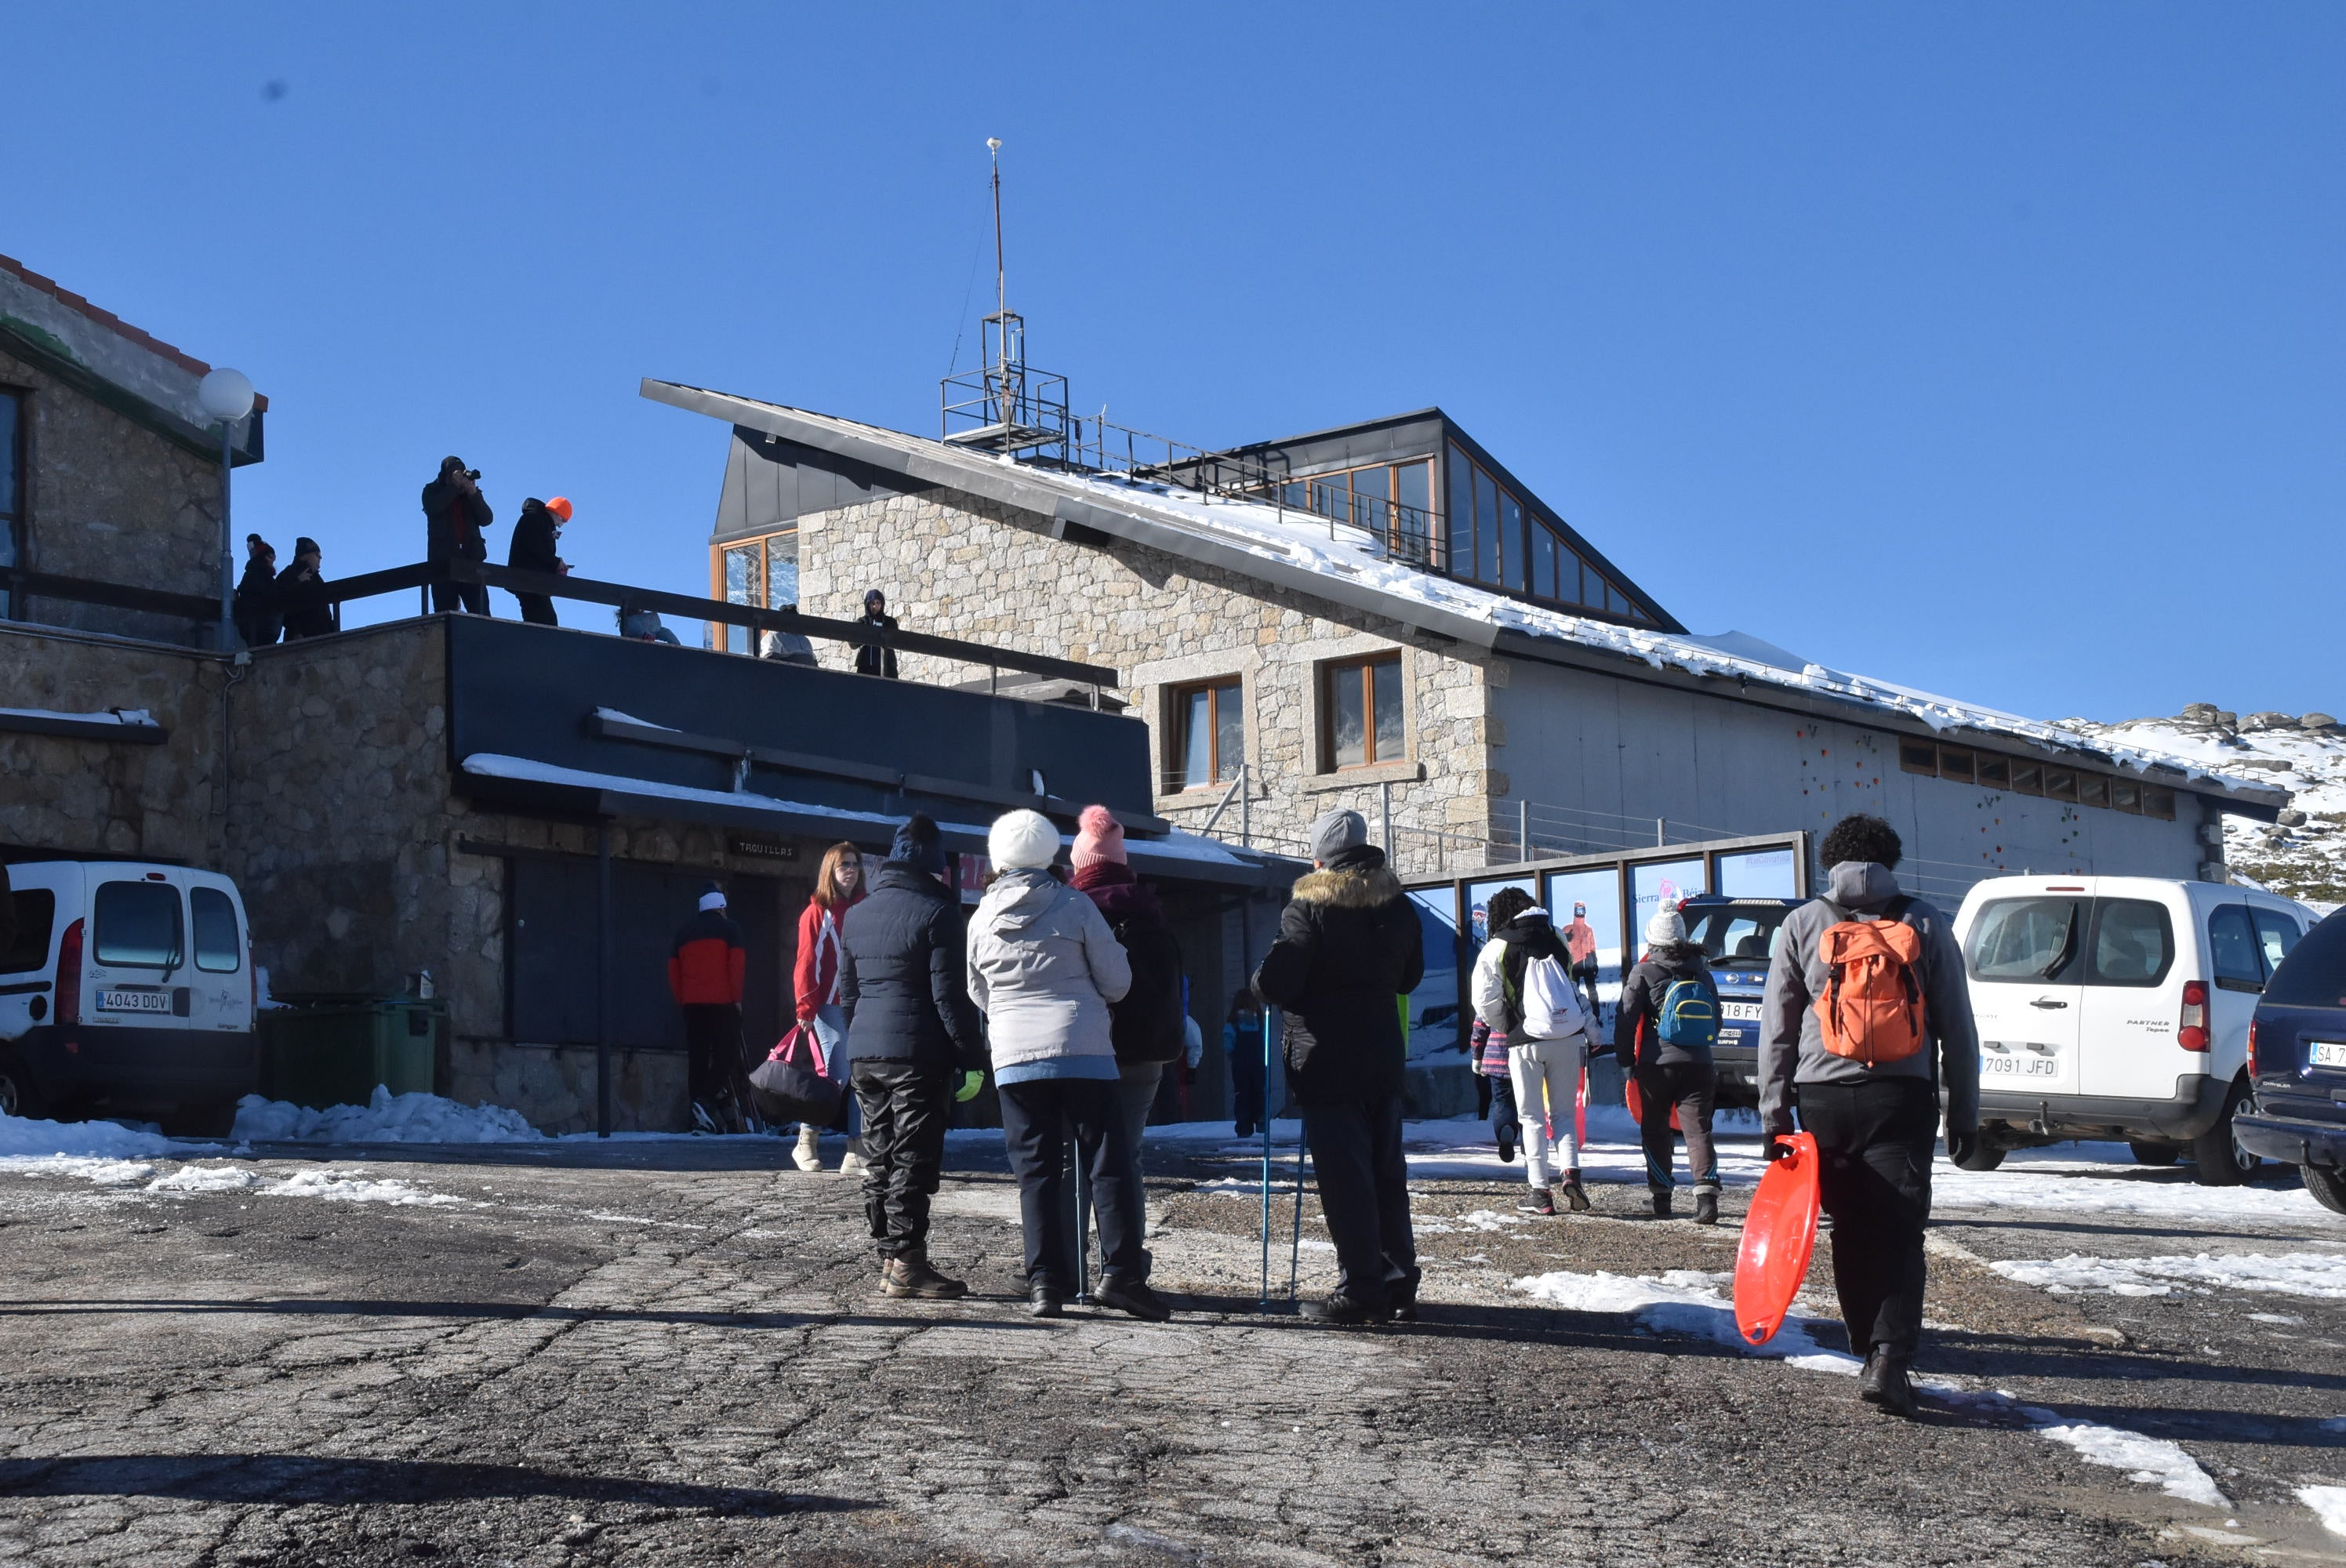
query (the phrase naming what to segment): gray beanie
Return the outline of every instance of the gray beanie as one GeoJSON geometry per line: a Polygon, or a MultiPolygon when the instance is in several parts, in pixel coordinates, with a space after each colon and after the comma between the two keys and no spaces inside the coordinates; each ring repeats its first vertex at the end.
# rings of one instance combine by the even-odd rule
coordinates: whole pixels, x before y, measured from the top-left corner
{"type": "Polygon", "coordinates": [[[1678,909],[1669,906],[1662,906],[1649,918],[1643,932],[1648,948],[1654,948],[1684,943],[1687,934],[1685,923],[1678,909]]]}
{"type": "Polygon", "coordinates": [[[1323,814],[1313,822],[1310,830],[1310,849],[1312,859],[1323,862],[1331,860],[1345,850],[1362,846],[1367,842],[1367,824],[1361,813],[1349,809],[1335,809],[1323,814]]]}

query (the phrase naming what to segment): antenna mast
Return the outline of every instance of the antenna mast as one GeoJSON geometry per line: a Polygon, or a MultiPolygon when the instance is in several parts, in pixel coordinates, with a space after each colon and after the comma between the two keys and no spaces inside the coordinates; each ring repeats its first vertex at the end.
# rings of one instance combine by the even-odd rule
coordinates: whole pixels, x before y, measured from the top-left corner
{"type": "Polygon", "coordinates": [[[941,384],[941,438],[950,443],[986,448],[1009,455],[1056,447],[1066,462],[1075,423],[1067,414],[1066,378],[1029,370],[1025,358],[1023,318],[1008,311],[999,158],[1001,138],[986,139],[991,163],[991,188],[996,253],[996,310],[983,319],[982,368],[968,379],[948,375],[941,384]]]}

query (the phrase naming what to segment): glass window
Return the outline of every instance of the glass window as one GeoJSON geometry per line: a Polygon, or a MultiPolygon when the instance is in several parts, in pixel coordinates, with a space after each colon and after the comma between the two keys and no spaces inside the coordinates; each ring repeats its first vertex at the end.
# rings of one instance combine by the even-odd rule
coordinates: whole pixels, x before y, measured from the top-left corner
{"type": "Polygon", "coordinates": [[[1938,749],[1939,776],[1948,780],[1967,783],[1973,782],[1974,778],[1974,754],[1966,748],[1942,746],[1938,749]]]}
{"type": "Polygon", "coordinates": [[[1394,479],[1393,500],[1405,506],[1423,512],[1431,509],[1431,461],[1420,461],[1397,465],[1393,470],[1394,479]]]}
{"type": "Polygon", "coordinates": [[[1544,528],[1535,528],[1533,535],[1533,565],[1530,589],[1535,596],[1552,600],[1556,599],[1558,542],[1553,535],[1544,528]]]}
{"type": "Polygon", "coordinates": [[[2142,789],[2142,810],[2144,815],[2165,820],[2175,820],[2176,796],[2173,790],[2167,788],[2145,785],[2142,789]]]}
{"type": "Polygon", "coordinates": [[[1449,542],[1448,563],[1450,570],[1460,575],[1472,575],[1473,555],[1473,466],[1461,449],[1453,444],[1447,450],[1448,517],[1449,542]]]}
{"type": "Polygon", "coordinates": [[[164,882],[115,881],[101,884],[95,898],[95,961],[100,964],[175,969],[182,961],[183,944],[182,906],[178,890],[164,882]]]}
{"type": "Polygon", "coordinates": [[[1719,855],[1719,891],[1727,897],[1772,898],[1798,898],[1795,886],[1795,853],[1790,847],[1779,850],[1719,855]]]}
{"type": "Polygon", "coordinates": [[[1537,892],[1531,879],[1495,879],[1468,883],[1466,889],[1469,921],[1468,943],[1470,952],[1478,950],[1488,939],[1487,906],[1492,897],[1504,889],[1513,888],[1530,895],[1536,904],[1537,892]]]}
{"type": "Polygon", "coordinates": [[[2039,764],[2014,759],[2011,764],[2011,788],[2014,793],[2025,796],[2041,796],[2044,792],[2044,772],[2039,764]]]}
{"type": "Polygon", "coordinates": [[[1475,575],[1480,581],[1495,584],[1501,582],[1498,511],[1498,492],[1494,480],[1478,467],[1474,471],[1474,496],[1476,528],[1475,575]]]}
{"type": "Polygon", "coordinates": [[[2346,913],[2334,913],[2315,926],[2292,952],[2287,963],[2274,975],[2264,994],[2267,1004],[2298,1007],[2346,1008],[2346,913]]]}
{"type": "Polygon", "coordinates": [[[2078,802],[2086,806],[2106,809],[2110,806],[2109,779],[2105,776],[2084,774],[2077,777],[2076,783],[2078,802]]]}
{"type": "Polygon", "coordinates": [[[1177,688],[1170,696],[1173,766],[1166,784],[1168,789],[1200,788],[1234,779],[1244,755],[1241,682],[1230,679],[1177,688]]]}
{"type": "Polygon", "coordinates": [[[2208,924],[2214,977],[2218,984],[2228,989],[2261,990],[2268,972],[2259,957],[2257,937],[2245,905],[2221,905],[2210,912],[2208,924]]]}
{"type": "Polygon", "coordinates": [[[1601,995],[1604,987],[1617,985],[1622,977],[1624,934],[1621,915],[1619,877],[1613,868],[1551,873],[1547,879],[1547,904],[1555,929],[1575,957],[1576,966],[1594,959],[1601,995]]]}
{"type": "Polygon", "coordinates": [[[2277,971],[2280,963],[2294,949],[2300,939],[2301,932],[2296,920],[2284,912],[2256,906],[2250,910],[2267,973],[2277,971]]]}
{"type": "Polygon", "coordinates": [[[19,972],[43,969],[46,963],[54,924],[56,902],[53,891],[33,889],[15,891],[13,895],[15,932],[12,945],[0,955],[0,972],[19,972]]]}
{"type": "Polygon", "coordinates": [[[1413,1059],[1444,1050],[1464,1049],[1471,1011],[1462,1008],[1462,943],[1457,925],[1457,899],[1454,887],[1446,882],[1437,887],[1410,890],[1407,896],[1418,917],[1423,944],[1423,980],[1405,1000],[1408,1010],[1408,1054],[1413,1059]]]}
{"type": "Polygon", "coordinates": [[[197,887],[189,891],[197,969],[205,972],[233,973],[241,968],[243,948],[233,902],[225,892],[214,888],[197,887]]]}
{"type": "Polygon", "coordinates": [[[1311,494],[1310,510],[1321,515],[1340,521],[1350,521],[1350,493],[1346,475],[1337,474],[1311,479],[1309,483],[1311,494]]]}
{"type": "Polygon", "coordinates": [[[1642,932],[1648,919],[1661,907],[1674,907],[1683,900],[1707,891],[1706,863],[1698,857],[1686,860],[1635,864],[1629,869],[1632,901],[1629,929],[1633,939],[1642,932]]]}
{"type": "Polygon", "coordinates": [[[2097,901],[2087,983],[2123,986],[2155,986],[2164,980],[2172,960],[2174,947],[2168,911],[2162,904],[2142,900],[2112,899],[2097,901]]]}
{"type": "Polygon", "coordinates": [[[1363,499],[1378,502],[1392,500],[1390,493],[1391,474],[1387,467],[1381,465],[1354,471],[1350,476],[1356,511],[1365,511],[1367,515],[1355,518],[1365,526],[1382,526],[1381,507],[1362,507],[1363,499]]]}
{"type": "Polygon", "coordinates": [[[2044,777],[2044,792],[2046,799],[2075,803],[2078,798],[2076,774],[2066,769],[2046,769],[2044,777]]]}
{"type": "Polygon", "coordinates": [[[1513,494],[1502,491],[1499,504],[1501,551],[1499,581],[1508,588],[1522,592],[1526,587],[1525,568],[1526,549],[1522,505],[1513,494]]]}
{"type": "Polygon", "coordinates": [[[1748,972],[1765,972],[1771,958],[1776,936],[1791,907],[1780,905],[1710,905],[1689,910],[1688,937],[1701,945],[1709,962],[1716,967],[1748,972]]]}
{"type": "Polygon", "coordinates": [[[2005,759],[1980,754],[1976,761],[1976,780],[1983,787],[2000,789],[2008,788],[2010,779],[2010,765],[2005,759]]]}
{"type": "Polygon", "coordinates": [[[1983,981],[2044,983],[2066,979],[2074,967],[2082,911],[2080,901],[2055,898],[2022,898],[1994,901],[1984,906],[1969,934],[1966,954],[1974,979],[1983,981]]]}
{"type": "Polygon", "coordinates": [[[760,602],[763,587],[761,564],[762,541],[729,547],[723,551],[724,597],[729,604],[755,606],[760,602]]]}
{"type": "Polygon", "coordinates": [[[799,596],[798,539],[795,530],[769,537],[765,542],[767,574],[765,607],[776,609],[796,606],[799,596]]]}
{"type": "Polygon", "coordinates": [[[1400,657],[1397,653],[1364,659],[1342,661],[1323,667],[1321,708],[1323,771],[1400,760],[1405,755],[1400,657]]]}
{"type": "Polygon", "coordinates": [[[2114,809],[2129,814],[2141,814],[2140,788],[2136,782],[2122,779],[2115,779],[2110,781],[2110,804],[2114,809]]]}
{"type": "Polygon", "coordinates": [[[1903,771],[1929,776],[1938,772],[1938,749],[1933,742],[1902,738],[1899,744],[1900,765],[1903,771]]]}

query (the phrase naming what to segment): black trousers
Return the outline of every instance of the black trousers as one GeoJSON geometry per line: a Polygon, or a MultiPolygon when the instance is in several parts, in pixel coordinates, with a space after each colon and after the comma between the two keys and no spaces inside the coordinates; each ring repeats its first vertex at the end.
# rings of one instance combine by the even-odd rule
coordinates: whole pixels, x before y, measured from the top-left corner
{"type": "Polygon", "coordinates": [[[1071,1136],[1085,1170],[1102,1241],[1104,1278],[1133,1283],[1146,1281],[1152,1260],[1145,1247],[1145,1188],[1126,1120],[1118,1112],[1116,1080],[1037,1080],[998,1086],[1009,1165],[1019,1184],[1026,1277],[1030,1284],[1047,1282],[1067,1292],[1075,1287],[1077,1232],[1067,1144],[1071,1136]]]}
{"type": "Polygon", "coordinates": [[[1635,1074],[1641,1103],[1640,1133],[1651,1191],[1666,1194],[1674,1188],[1673,1163],[1675,1135],[1669,1123],[1675,1109],[1686,1142],[1689,1174],[1698,1191],[1719,1192],[1720,1183],[1712,1133],[1716,1095],[1716,1068],[1710,1064],[1657,1064],[1638,1067],[1635,1074]]]}
{"type": "Polygon", "coordinates": [[[931,1199],[938,1188],[945,1134],[952,1117],[954,1072],[948,1067],[928,1067],[903,1061],[858,1059],[852,1064],[851,1080],[863,1121],[862,1151],[867,1166],[862,1192],[870,1233],[882,1257],[897,1257],[924,1249],[929,1228],[931,1199]]]}
{"type": "Polygon", "coordinates": [[[1241,1135],[1260,1130],[1266,1115],[1264,1106],[1266,1067],[1258,1036],[1251,1050],[1244,1037],[1229,1054],[1231,1076],[1234,1128],[1241,1135]]]}
{"type": "Polygon", "coordinates": [[[1800,1126],[1818,1139],[1821,1205],[1833,1220],[1832,1252],[1835,1282],[1852,1351],[1862,1355],[1879,1345],[1900,1356],[1911,1355],[1920,1339],[1926,1278],[1923,1245],[1938,1116],[1935,1089],[1928,1080],[1900,1076],[1860,1082],[1795,1084],[1800,1126]]]}
{"type": "Polygon", "coordinates": [[[1301,1105],[1300,1112],[1326,1221],[1337,1255],[1340,1291],[1371,1308],[1385,1306],[1395,1285],[1413,1285],[1419,1276],[1411,1222],[1402,1144],[1403,1105],[1400,1095],[1357,1102],[1301,1105]]]}
{"type": "Polygon", "coordinates": [[[741,1011],[734,1004],[688,1003],[683,1005],[686,1029],[689,1098],[719,1115],[731,1099],[734,1077],[741,1071],[743,1057],[741,1011]]]}
{"type": "Polygon", "coordinates": [[[430,597],[434,613],[442,613],[454,609],[483,616],[491,615],[486,585],[481,584],[459,584],[448,579],[439,579],[430,583],[430,597]]]}
{"type": "Polygon", "coordinates": [[[525,623],[557,626],[559,623],[551,597],[543,595],[517,594],[515,597],[521,609],[521,617],[525,623]]]}

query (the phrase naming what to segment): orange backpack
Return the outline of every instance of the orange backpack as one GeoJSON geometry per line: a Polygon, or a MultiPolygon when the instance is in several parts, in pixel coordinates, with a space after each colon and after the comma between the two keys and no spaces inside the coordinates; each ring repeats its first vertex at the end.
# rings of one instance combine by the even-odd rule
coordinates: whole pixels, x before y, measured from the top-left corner
{"type": "Polygon", "coordinates": [[[1901,898],[1889,906],[1881,921],[1855,921],[1830,902],[1825,907],[1842,918],[1821,932],[1817,952],[1831,972],[1823,994],[1814,1003],[1824,1049],[1832,1055],[1861,1061],[1867,1065],[1906,1059],[1924,1045],[1924,1004],[1918,975],[1923,948],[1918,932],[1899,919],[1911,901],[1901,898]]]}

